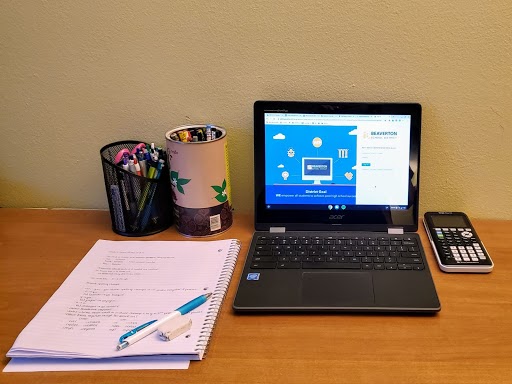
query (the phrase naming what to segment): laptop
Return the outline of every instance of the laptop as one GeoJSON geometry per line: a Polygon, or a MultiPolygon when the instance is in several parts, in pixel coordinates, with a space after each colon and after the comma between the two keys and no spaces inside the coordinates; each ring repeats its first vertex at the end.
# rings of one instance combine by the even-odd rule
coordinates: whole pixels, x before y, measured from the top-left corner
{"type": "Polygon", "coordinates": [[[398,312],[435,313],[440,310],[440,303],[419,236],[416,232],[418,228],[421,105],[416,103],[365,103],[278,101],[256,101],[254,105],[254,152],[255,230],[245,262],[233,304],[235,312],[398,312]]]}

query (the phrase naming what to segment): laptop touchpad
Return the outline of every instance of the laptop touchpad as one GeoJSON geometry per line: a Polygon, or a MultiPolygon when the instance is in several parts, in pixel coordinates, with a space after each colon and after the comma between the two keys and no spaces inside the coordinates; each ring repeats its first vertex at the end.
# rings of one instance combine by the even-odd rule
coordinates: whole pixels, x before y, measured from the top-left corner
{"type": "Polygon", "coordinates": [[[318,307],[361,307],[374,305],[374,296],[372,279],[372,275],[367,272],[305,272],[302,276],[302,299],[303,305],[318,307]]]}

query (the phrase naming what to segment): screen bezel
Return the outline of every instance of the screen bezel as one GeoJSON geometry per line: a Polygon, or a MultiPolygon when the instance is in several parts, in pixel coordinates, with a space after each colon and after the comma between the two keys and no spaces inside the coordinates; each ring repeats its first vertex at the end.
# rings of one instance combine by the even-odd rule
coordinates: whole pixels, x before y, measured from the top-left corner
{"type": "Polygon", "coordinates": [[[416,231],[418,227],[418,212],[420,156],[421,120],[421,105],[417,103],[362,103],[328,102],[280,101],[271,101],[259,100],[254,103],[254,156],[255,224],[256,230],[267,230],[271,227],[286,227],[287,230],[355,230],[387,231],[390,227],[400,227],[407,231],[416,231]],[[389,206],[380,206],[373,209],[355,210],[348,210],[341,212],[326,211],[323,207],[317,210],[307,210],[307,214],[302,210],[270,210],[266,208],[265,199],[265,134],[264,117],[266,112],[289,113],[349,114],[411,115],[411,123],[409,162],[412,186],[409,192],[409,203],[407,209],[398,211],[390,210],[389,206]]]}

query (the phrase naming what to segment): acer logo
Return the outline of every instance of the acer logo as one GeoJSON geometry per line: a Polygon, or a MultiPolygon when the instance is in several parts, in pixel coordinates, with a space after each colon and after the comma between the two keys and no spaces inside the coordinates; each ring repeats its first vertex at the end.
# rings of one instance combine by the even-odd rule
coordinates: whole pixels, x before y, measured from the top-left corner
{"type": "Polygon", "coordinates": [[[329,220],[339,220],[344,219],[342,218],[346,215],[330,215],[329,218],[329,220]]]}

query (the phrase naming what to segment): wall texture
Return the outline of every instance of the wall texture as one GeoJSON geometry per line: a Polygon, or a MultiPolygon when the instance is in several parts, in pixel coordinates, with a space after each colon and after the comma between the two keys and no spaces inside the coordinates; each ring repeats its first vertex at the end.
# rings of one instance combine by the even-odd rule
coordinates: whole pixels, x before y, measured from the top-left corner
{"type": "Polygon", "coordinates": [[[474,217],[512,219],[512,3],[508,0],[485,2],[478,0],[401,0],[249,1],[230,0],[196,1],[91,0],[86,2],[29,0],[21,2],[3,1],[0,6],[1,54],[0,123],[3,154],[0,169],[0,207],[50,207],[107,208],[99,154],[99,149],[106,143],[131,138],[164,145],[164,132],[179,124],[209,122],[226,127],[230,149],[233,200],[236,211],[253,211],[252,104],[257,99],[362,101],[414,101],[423,104],[422,160],[420,180],[421,210],[462,210],[474,217]]]}

